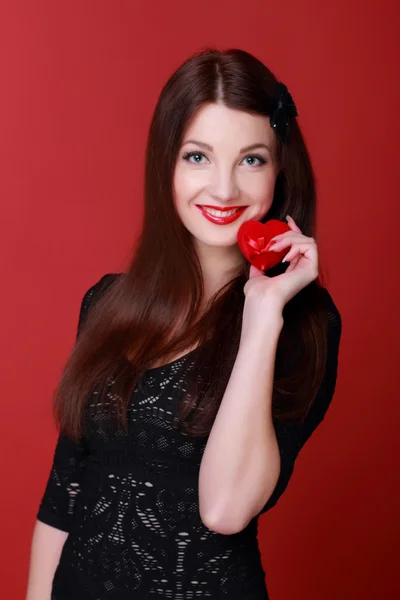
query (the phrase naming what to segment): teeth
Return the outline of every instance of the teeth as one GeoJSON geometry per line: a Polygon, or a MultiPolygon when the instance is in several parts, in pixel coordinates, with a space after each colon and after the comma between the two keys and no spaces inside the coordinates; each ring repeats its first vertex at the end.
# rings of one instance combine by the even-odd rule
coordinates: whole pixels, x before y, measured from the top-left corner
{"type": "Polygon", "coordinates": [[[214,209],[202,207],[206,212],[212,215],[219,217],[225,217],[233,215],[237,212],[238,209],[234,209],[230,211],[221,211],[214,209]]]}

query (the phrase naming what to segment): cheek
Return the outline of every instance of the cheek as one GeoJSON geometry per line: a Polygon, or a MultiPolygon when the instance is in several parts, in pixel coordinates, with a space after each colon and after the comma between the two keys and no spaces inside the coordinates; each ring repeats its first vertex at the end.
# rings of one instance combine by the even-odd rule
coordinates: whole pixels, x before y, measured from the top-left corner
{"type": "Polygon", "coordinates": [[[178,169],[175,170],[173,181],[173,192],[174,202],[177,207],[181,205],[184,199],[185,195],[184,185],[184,181],[178,169]]]}
{"type": "Polygon", "coordinates": [[[184,205],[194,197],[204,186],[204,180],[199,173],[197,174],[190,172],[184,168],[177,168],[174,177],[173,188],[175,201],[177,205],[184,205]]]}
{"type": "Polygon", "coordinates": [[[243,192],[251,199],[253,203],[265,203],[269,201],[273,198],[275,183],[275,177],[270,174],[272,173],[263,173],[259,172],[256,177],[254,173],[251,177],[246,177],[242,179],[241,186],[243,192]]]}

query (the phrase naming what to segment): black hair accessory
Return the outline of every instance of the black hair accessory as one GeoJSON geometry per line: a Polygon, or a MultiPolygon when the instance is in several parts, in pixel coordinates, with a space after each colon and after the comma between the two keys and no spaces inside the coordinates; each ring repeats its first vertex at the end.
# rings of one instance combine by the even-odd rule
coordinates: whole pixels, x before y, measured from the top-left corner
{"type": "Polygon", "coordinates": [[[285,84],[281,82],[277,82],[277,99],[276,106],[270,117],[270,124],[283,143],[287,143],[289,141],[290,127],[290,118],[294,118],[298,115],[295,103],[285,84]]]}

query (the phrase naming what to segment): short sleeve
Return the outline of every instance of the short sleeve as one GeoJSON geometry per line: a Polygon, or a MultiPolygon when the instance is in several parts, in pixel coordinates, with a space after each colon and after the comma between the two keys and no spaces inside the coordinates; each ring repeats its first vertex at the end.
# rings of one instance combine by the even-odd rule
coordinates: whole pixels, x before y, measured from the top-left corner
{"type": "Polygon", "coordinates": [[[78,338],[84,326],[90,307],[94,306],[96,303],[108,289],[122,274],[117,274],[111,273],[105,275],[97,282],[87,290],[83,297],[80,308],[76,338],[78,338]]]}
{"type": "MultiPolygon", "coordinates": [[[[37,519],[58,529],[68,532],[72,524],[77,497],[81,490],[81,486],[87,463],[88,449],[84,439],[77,443],[63,434],[59,434],[56,445],[50,472],[37,514],[37,519]]],[[[93,304],[116,278],[117,274],[107,274],[86,291],[81,302],[76,339],[78,339],[86,319],[88,311],[93,304]]]]}
{"type": "Polygon", "coordinates": [[[85,446],[83,442],[79,443],[74,442],[65,435],[59,434],[54,454],[52,466],[45,490],[37,514],[37,519],[45,523],[63,531],[69,532],[74,514],[76,499],[80,491],[80,487],[83,475],[85,470],[87,458],[87,454],[85,446]]]}
{"type": "Polygon", "coordinates": [[[293,472],[296,459],[302,448],[324,418],[334,395],[337,377],[339,349],[342,327],[341,316],[328,291],[325,290],[328,314],[328,343],[326,367],[324,377],[312,407],[303,422],[295,421],[285,423],[281,421],[276,420],[274,424],[281,460],[281,471],[275,489],[266,504],[258,514],[263,514],[275,505],[286,489],[293,472]]]}

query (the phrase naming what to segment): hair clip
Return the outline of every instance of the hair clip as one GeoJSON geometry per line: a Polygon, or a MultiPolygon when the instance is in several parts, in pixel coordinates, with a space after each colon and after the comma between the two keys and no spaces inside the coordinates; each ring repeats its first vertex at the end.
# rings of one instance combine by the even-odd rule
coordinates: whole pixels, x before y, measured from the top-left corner
{"type": "Polygon", "coordinates": [[[295,117],[298,115],[295,103],[285,84],[281,82],[277,82],[277,99],[276,106],[270,117],[270,124],[283,143],[287,143],[289,141],[290,127],[290,119],[295,117]]]}

